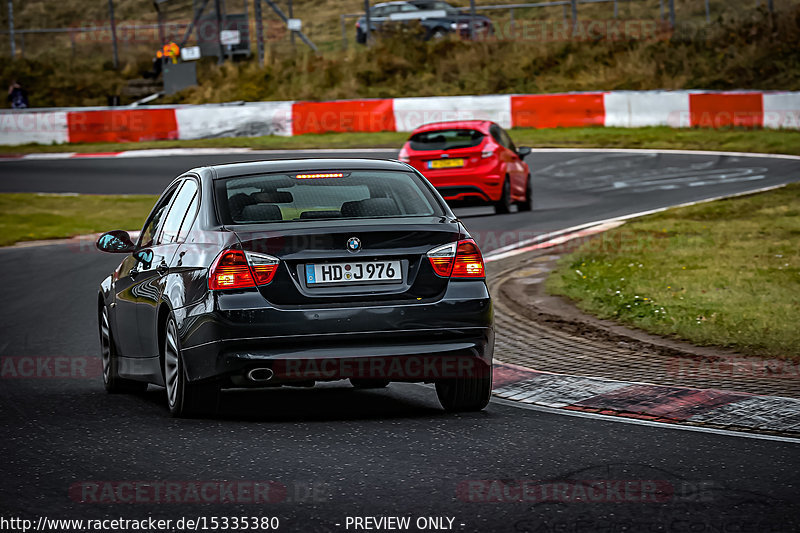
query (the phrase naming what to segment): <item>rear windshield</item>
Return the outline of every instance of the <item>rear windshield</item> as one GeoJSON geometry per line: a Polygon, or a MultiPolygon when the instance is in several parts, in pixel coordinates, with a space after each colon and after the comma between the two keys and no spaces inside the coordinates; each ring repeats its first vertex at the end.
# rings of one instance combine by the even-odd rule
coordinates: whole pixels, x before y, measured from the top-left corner
{"type": "Polygon", "coordinates": [[[250,224],[328,219],[359,219],[366,218],[444,216],[442,208],[429,188],[415,174],[392,171],[310,171],[301,173],[283,174],[270,174],[231,178],[217,181],[215,185],[220,215],[224,224],[250,224]]]}
{"type": "Polygon", "coordinates": [[[420,151],[449,150],[459,148],[467,148],[477,146],[481,143],[484,136],[481,132],[469,129],[447,129],[420,133],[413,135],[410,139],[410,147],[414,150],[420,151]]]}

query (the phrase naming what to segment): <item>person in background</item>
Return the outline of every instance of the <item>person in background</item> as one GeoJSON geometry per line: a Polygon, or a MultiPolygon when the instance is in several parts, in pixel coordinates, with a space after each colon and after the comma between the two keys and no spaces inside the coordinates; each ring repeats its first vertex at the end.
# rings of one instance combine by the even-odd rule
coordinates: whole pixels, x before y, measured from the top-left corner
{"type": "Polygon", "coordinates": [[[29,107],[27,92],[16,80],[13,80],[9,87],[7,99],[10,103],[13,109],[24,109],[29,107]]]}

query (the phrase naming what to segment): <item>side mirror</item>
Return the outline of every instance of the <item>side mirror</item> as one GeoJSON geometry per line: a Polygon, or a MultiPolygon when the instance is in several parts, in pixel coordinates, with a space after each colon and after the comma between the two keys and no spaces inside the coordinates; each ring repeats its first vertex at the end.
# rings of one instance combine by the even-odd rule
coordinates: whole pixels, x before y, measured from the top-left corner
{"type": "Polygon", "coordinates": [[[114,230],[105,233],[99,237],[96,243],[97,249],[104,252],[113,253],[131,253],[135,251],[136,246],[132,241],[129,235],[126,231],[118,230],[114,230]]]}
{"type": "Polygon", "coordinates": [[[520,157],[524,157],[532,153],[532,149],[529,147],[519,147],[517,152],[520,157]]]}

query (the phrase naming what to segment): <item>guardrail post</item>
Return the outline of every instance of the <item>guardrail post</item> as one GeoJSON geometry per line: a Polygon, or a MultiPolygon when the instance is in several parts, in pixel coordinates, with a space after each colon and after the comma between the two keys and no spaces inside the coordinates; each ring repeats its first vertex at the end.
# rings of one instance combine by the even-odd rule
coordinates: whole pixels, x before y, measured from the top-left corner
{"type": "Polygon", "coordinates": [[[113,61],[114,66],[115,70],[119,70],[119,60],[117,38],[115,19],[114,12],[113,0],[108,0],[108,4],[110,25],[112,39],[113,61]]]}
{"type": "Polygon", "coordinates": [[[255,0],[254,5],[254,11],[256,31],[257,52],[258,56],[259,65],[263,66],[264,62],[264,51],[263,28],[262,8],[260,0],[255,0]]]}
{"type": "Polygon", "coordinates": [[[614,0],[613,4],[614,10],[614,18],[617,19],[618,17],[618,1],[616,0],[614,0]]]}
{"type": "Polygon", "coordinates": [[[8,0],[7,4],[8,14],[9,35],[11,56],[12,60],[14,59],[16,54],[15,43],[14,25],[13,10],[13,0],[8,0]]]}
{"type": "Polygon", "coordinates": [[[222,26],[223,26],[220,0],[215,0],[215,14],[217,29],[217,40],[219,51],[218,64],[222,64],[225,60],[226,56],[224,46],[221,39],[221,33],[223,30],[222,26]]]}
{"type": "Polygon", "coordinates": [[[470,0],[470,13],[471,17],[470,22],[470,34],[471,40],[477,40],[476,29],[476,24],[475,20],[476,15],[475,4],[475,0],[470,0]]]}
{"type": "Polygon", "coordinates": [[[340,23],[342,34],[342,50],[346,50],[347,48],[346,22],[344,14],[340,14],[340,23]]]}
{"type": "Polygon", "coordinates": [[[710,23],[710,9],[709,0],[705,0],[705,10],[706,24],[710,23]]]}
{"type": "Polygon", "coordinates": [[[572,30],[573,36],[577,31],[577,19],[578,15],[577,4],[577,0],[571,0],[571,6],[572,26],[572,30]]]}
{"type": "Polygon", "coordinates": [[[368,47],[371,44],[372,38],[371,17],[370,14],[370,7],[369,0],[364,0],[365,20],[365,43],[368,47]]]}
{"type": "Polygon", "coordinates": [[[674,0],[669,0],[669,6],[670,24],[673,30],[675,28],[676,18],[675,13],[675,9],[674,0]]]}
{"type": "Polygon", "coordinates": [[[514,39],[514,9],[510,7],[509,12],[509,17],[510,15],[509,24],[509,32],[512,39],[514,39]]]}
{"type": "MultiPolygon", "coordinates": [[[[290,19],[294,19],[293,12],[293,4],[292,0],[288,0],[288,14],[290,19]]],[[[295,32],[292,30],[290,30],[290,41],[293,48],[294,50],[295,46],[295,32]]]]}

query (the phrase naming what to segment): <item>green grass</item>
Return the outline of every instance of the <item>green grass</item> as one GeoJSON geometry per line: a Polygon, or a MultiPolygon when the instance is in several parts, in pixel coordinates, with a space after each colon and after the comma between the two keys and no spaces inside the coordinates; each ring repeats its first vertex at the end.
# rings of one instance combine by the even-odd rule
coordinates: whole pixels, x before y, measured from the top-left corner
{"type": "Polygon", "coordinates": [[[84,234],[102,232],[114,229],[133,229],[140,228],[157,198],[149,195],[121,196],[37,194],[33,193],[0,193],[0,245],[5,246],[17,242],[66,237],[84,234]]]}
{"type": "MultiPolygon", "coordinates": [[[[536,147],[678,149],[733,151],[790,154],[800,155],[800,131],[778,130],[753,130],[731,129],[716,130],[700,129],[674,129],[666,127],[636,128],[596,128],[538,129],[512,129],[511,135],[517,145],[536,147]]],[[[276,136],[223,138],[177,141],[159,141],[117,144],[109,143],[0,146],[0,153],[15,154],[42,152],[108,152],[139,149],[168,148],[246,147],[256,149],[372,148],[388,148],[399,149],[409,134],[401,132],[381,132],[377,133],[348,133],[310,134],[293,137],[280,137],[276,136]]]]}
{"type": "Polygon", "coordinates": [[[558,267],[547,280],[547,291],[571,298],[585,311],[654,333],[688,340],[696,344],[728,347],[749,354],[800,360],[800,190],[800,184],[793,184],[774,191],[671,210],[642,218],[611,231],[579,247],[577,251],[561,259],[558,267]]]}

